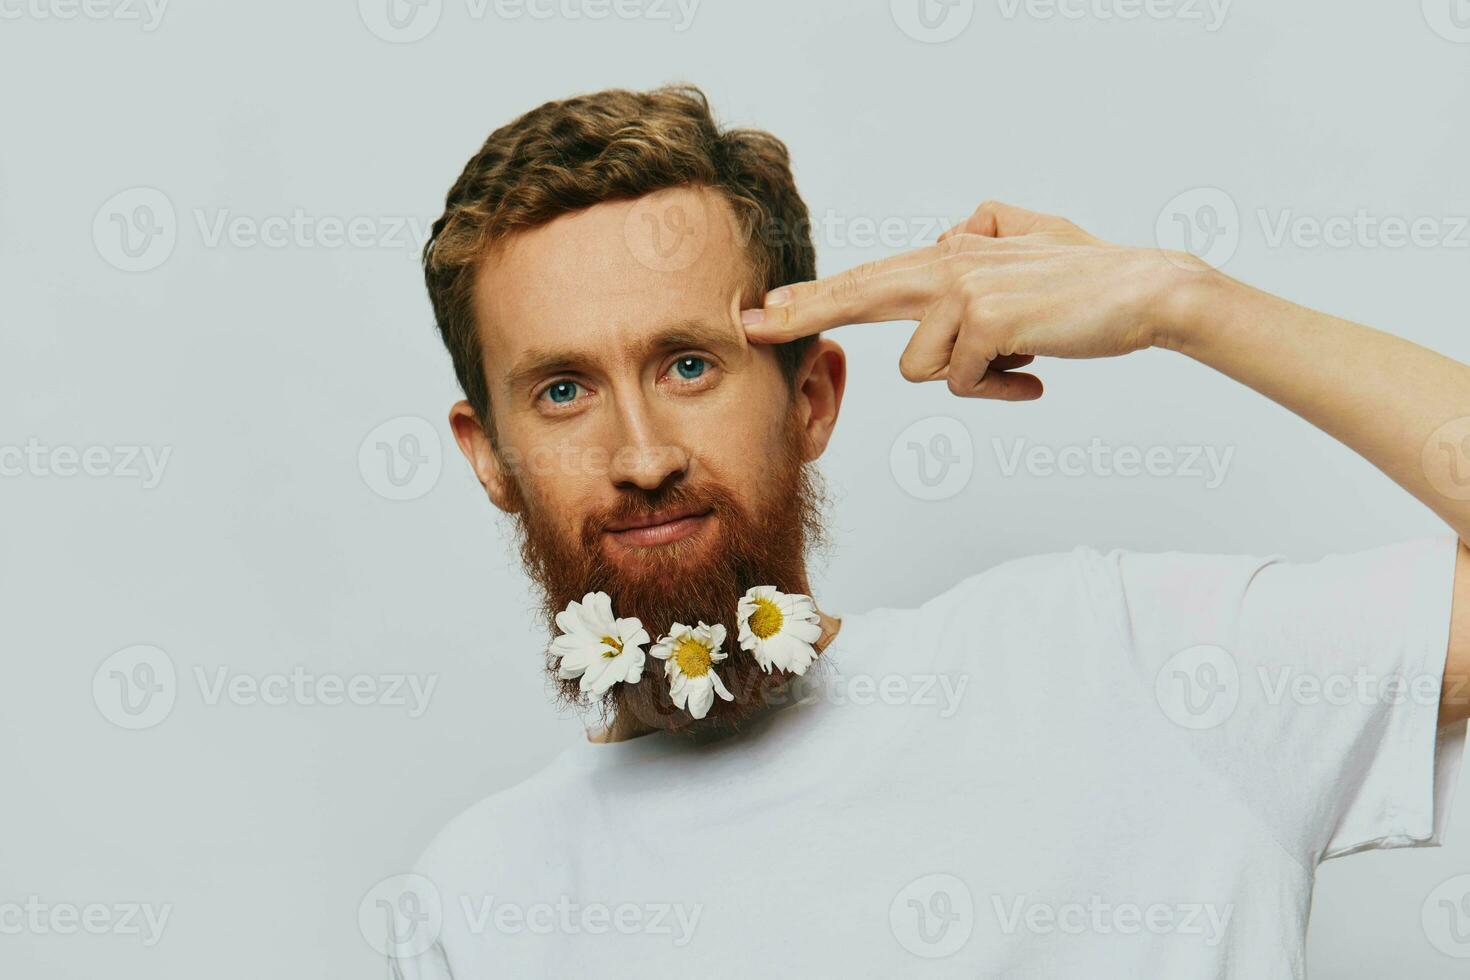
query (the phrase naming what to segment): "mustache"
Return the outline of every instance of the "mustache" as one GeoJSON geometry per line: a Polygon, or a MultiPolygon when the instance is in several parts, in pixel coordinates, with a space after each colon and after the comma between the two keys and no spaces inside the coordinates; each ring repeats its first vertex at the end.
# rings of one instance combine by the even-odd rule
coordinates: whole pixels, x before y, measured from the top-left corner
{"type": "Polygon", "coordinates": [[[675,482],[652,490],[640,489],[624,490],[616,503],[583,519],[580,537],[584,549],[594,546],[605,532],[667,520],[672,515],[710,513],[718,516],[744,513],[734,494],[725,487],[715,484],[697,486],[675,482]]]}

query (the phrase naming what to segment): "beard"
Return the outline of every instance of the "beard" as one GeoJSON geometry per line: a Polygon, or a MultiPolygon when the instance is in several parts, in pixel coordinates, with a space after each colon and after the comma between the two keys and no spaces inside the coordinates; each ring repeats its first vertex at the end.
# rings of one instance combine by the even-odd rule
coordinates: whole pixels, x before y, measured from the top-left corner
{"type": "MultiPolygon", "coordinates": [[[[681,478],[654,490],[620,489],[618,502],[583,519],[579,533],[567,533],[512,479],[516,527],[524,568],[540,592],[542,613],[553,638],[557,633],[554,615],[589,592],[607,592],[616,617],[638,617],[653,642],[668,633],[673,623],[724,625],[726,658],[712,666],[734,698],[730,702],[717,697],[705,717],[697,720],[673,703],[661,661],[648,655],[639,683],[616,683],[593,707],[601,710],[603,722],[625,731],[635,728],[690,733],[736,729],[759,709],[782,699],[789,678],[775,670],[768,674],[738,642],[737,601],[753,586],[770,585],[784,592],[809,594],[806,572],[807,550],[823,540],[821,481],[813,465],[803,461],[803,435],[793,414],[787,423],[780,448],[765,470],[770,477],[743,500],[729,488],[707,481],[693,485],[681,478]],[[708,510],[712,520],[690,537],[641,548],[617,562],[606,556],[605,530],[672,507],[708,510]]],[[[580,707],[590,706],[576,679],[558,678],[555,658],[547,651],[547,671],[561,701],[580,707]]]]}

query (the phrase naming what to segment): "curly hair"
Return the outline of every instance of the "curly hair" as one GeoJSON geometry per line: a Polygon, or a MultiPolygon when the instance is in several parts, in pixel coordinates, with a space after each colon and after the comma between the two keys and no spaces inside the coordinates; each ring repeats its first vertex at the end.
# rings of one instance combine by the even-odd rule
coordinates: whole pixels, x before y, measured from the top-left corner
{"type": "MultiPolygon", "coordinates": [[[[756,296],[779,285],[815,278],[815,257],[807,208],[796,189],[786,145],[768,133],[750,129],[720,129],[702,92],[693,86],[671,86],[643,92],[609,90],[546,103],[493,132],[453,184],[423,252],[424,274],[438,329],[451,356],[458,381],[482,425],[493,434],[481,346],[475,323],[473,284],[481,260],[496,243],[517,232],[547,224],[559,216],[608,201],[632,199],[674,187],[703,186],[718,192],[734,211],[751,263],[752,289],[756,296]]],[[[810,337],[777,346],[775,350],[784,375],[792,381],[810,337]]]]}

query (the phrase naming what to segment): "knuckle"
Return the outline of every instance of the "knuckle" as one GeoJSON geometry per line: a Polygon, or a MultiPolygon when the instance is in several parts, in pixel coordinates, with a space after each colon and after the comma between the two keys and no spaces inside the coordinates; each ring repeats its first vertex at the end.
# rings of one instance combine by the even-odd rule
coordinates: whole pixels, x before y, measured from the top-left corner
{"type": "Polygon", "coordinates": [[[942,270],[942,276],[948,282],[957,284],[963,281],[975,267],[976,260],[974,250],[956,248],[941,256],[936,263],[942,270]]]}
{"type": "Polygon", "coordinates": [[[793,316],[789,305],[783,305],[766,311],[765,332],[779,339],[785,340],[790,333],[793,316]]]}
{"type": "Polygon", "coordinates": [[[961,278],[957,286],[958,293],[965,306],[966,310],[973,314],[980,315],[982,309],[990,306],[992,302],[987,286],[976,276],[966,276],[961,278]]]}
{"type": "Polygon", "coordinates": [[[979,297],[972,302],[967,309],[968,319],[980,329],[990,329],[995,327],[999,317],[998,309],[993,299],[988,297],[979,297]]]}
{"type": "Polygon", "coordinates": [[[899,370],[902,377],[907,381],[916,383],[924,380],[924,374],[916,360],[912,355],[906,353],[900,357],[899,370]]]}
{"type": "Polygon", "coordinates": [[[873,263],[864,263],[841,273],[830,280],[828,290],[829,298],[840,305],[850,302],[859,295],[864,286],[874,275],[873,263]]]}
{"type": "Polygon", "coordinates": [[[963,255],[981,248],[993,241],[985,236],[965,231],[954,231],[939,239],[938,246],[941,256],[948,257],[963,255]]]}
{"type": "Polygon", "coordinates": [[[947,376],[947,385],[948,389],[952,394],[963,397],[969,394],[972,390],[972,385],[953,372],[947,376]]]}

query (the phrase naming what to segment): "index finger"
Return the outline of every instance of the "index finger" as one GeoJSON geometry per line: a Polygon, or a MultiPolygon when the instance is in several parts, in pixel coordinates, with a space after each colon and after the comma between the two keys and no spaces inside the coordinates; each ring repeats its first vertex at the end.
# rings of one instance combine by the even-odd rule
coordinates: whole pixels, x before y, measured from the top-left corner
{"type": "Polygon", "coordinates": [[[782,343],[817,333],[842,324],[921,319],[924,309],[942,289],[944,269],[940,259],[954,250],[935,245],[860,265],[833,276],[781,287],[766,294],[763,307],[742,311],[742,322],[752,343],[782,343]]]}

